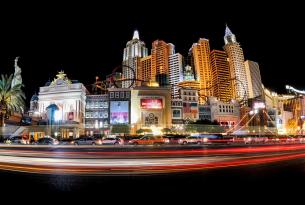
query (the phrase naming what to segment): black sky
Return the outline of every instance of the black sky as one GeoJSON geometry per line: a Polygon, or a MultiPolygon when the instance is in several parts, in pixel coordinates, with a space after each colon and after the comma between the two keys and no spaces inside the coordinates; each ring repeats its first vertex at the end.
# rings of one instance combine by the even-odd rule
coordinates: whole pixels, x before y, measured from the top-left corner
{"type": "Polygon", "coordinates": [[[87,85],[93,82],[95,75],[104,76],[121,63],[123,49],[127,41],[131,39],[134,28],[140,31],[140,36],[150,50],[153,39],[160,39],[173,43],[176,47],[176,52],[186,54],[191,45],[200,38],[210,38],[211,49],[222,49],[225,24],[227,23],[235,35],[243,48],[246,59],[259,62],[263,83],[268,87],[283,93],[285,84],[296,86],[301,89],[305,89],[303,78],[304,40],[302,6],[294,4],[284,4],[268,5],[257,3],[243,3],[236,7],[222,6],[220,1],[212,5],[205,2],[199,3],[188,1],[181,3],[176,2],[176,8],[169,4],[157,2],[152,7],[153,2],[129,2],[123,5],[118,2],[111,6],[96,4],[87,5],[71,3],[66,5],[50,3],[28,5],[2,5],[0,11],[0,73],[8,73],[14,71],[13,63],[15,56],[20,56],[20,65],[27,95],[30,96],[49,79],[53,79],[58,71],[64,70],[70,79],[76,79],[87,85]]]}

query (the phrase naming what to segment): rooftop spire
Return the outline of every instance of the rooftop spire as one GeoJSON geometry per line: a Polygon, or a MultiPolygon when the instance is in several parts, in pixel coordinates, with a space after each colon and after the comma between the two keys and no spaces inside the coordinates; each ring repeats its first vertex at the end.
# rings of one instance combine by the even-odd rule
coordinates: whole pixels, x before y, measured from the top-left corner
{"type": "Polygon", "coordinates": [[[225,36],[230,36],[234,35],[229,28],[227,24],[226,23],[225,36]]]}
{"type": "Polygon", "coordinates": [[[232,43],[237,43],[235,35],[232,33],[227,24],[226,25],[225,34],[224,38],[225,44],[232,43]]]}
{"type": "Polygon", "coordinates": [[[138,30],[135,30],[133,35],[133,39],[139,39],[139,34],[138,30]]]}

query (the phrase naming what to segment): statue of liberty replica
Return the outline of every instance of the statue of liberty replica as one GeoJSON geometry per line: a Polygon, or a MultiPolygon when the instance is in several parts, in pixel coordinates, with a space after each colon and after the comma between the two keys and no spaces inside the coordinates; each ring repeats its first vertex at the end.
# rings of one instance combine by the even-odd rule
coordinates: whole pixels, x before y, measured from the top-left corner
{"type": "Polygon", "coordinates": [[[11,87],[14,87],[15,85],[22,84],[21,69],[18,65],[18,61],[19,57],[16,57],[15,60],[15,65],[14,63],[15,70],[13,78],[11,85],[11,87]]]}

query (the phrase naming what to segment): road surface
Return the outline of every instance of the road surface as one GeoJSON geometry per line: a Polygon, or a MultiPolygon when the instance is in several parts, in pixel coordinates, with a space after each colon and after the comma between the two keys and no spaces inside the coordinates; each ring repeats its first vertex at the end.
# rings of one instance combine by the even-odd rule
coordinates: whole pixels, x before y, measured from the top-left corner
{"type": "Polygon", "coordinates": [[[206,170],[209,169],[215,169],[263,164],[268,164],[283,161],[287,161],[305,158],[305,144],[284,144],[280,145],[265,145],[223,146],[219,145],[215,146],[125,146],[48,146],[25,145],[23,146],[3,145],[0,146],[0,170],[29,173],[42,174],[73,175],[138,175],[166,174],[171,173],[182,173],[206,170]]]}

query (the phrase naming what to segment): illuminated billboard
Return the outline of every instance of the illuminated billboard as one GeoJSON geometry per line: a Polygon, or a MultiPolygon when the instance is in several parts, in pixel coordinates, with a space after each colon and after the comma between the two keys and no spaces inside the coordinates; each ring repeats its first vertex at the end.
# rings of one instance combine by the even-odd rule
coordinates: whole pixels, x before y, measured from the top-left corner
{"type": "Polygon", "coordinates": [[[161,98],[157,98],[159,99],[141,99],[141,103],[140,101],[141,107],[143,109],[162,109],[163,107],[163,102],[161,98]]]}
{"type": "Polygon", "coordinates": [[[265,103],[263,102],[255,102],[253,106],[254,109],[264,109],[265,107],[265,103]]]}
{"type": "Polygon", "coordinates": [[[128,124],[129,122],[129,102],[127,101],[111,101],[110,104],[110,124],[128,124]]]}
{"type": "Polygon", "coordinates": [[[69,112],[68,115],[68,120],[74,120],[74,112],[69,112]]]}

